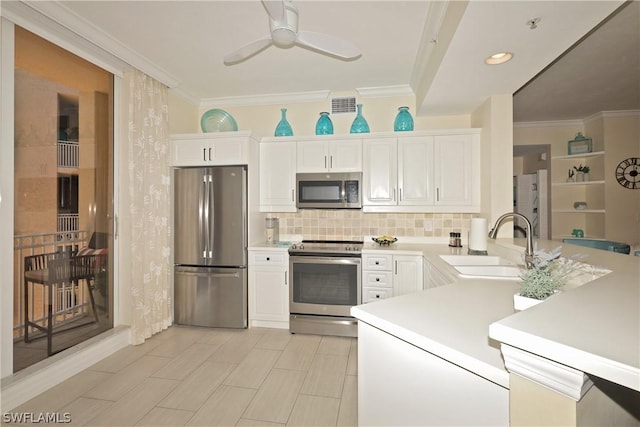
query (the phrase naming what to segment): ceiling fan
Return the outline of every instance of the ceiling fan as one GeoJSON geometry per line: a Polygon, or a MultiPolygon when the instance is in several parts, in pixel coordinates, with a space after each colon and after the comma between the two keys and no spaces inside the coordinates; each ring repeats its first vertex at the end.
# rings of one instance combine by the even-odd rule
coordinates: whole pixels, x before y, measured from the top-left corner
{"type": "Polygon", "coordinates": [[[232,65],[243,61],[253,56],[272,45],[282,48],[289,48],[295,45],[307,48],[345,60],[352,60],[362,56],[359,48],[354,44],[348,41],[334,36],[308,31],[298,31],[298,11],[291,0],[261,0],[269,16],[271,35],[252,42],[225,56],[223,61],[227,65],[232,65]]]}

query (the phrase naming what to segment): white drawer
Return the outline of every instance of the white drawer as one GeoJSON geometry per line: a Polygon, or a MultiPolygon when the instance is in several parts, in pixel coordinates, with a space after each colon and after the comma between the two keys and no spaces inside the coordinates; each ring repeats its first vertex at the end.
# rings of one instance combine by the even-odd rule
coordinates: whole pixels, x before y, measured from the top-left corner
{"type": "Polygon", "coordinates": [[[366,254],[368,255],[363,255],[363,259],[362,270],[373,270],[392,271],[392,255],[370,255],[366,254]]]}
{"type": "Polygon", "coordinates": [[[257,252],[250,251],[249,256],[249,265],[274,266],[285,266],[287,262],[287,254],[282,252],[271,251],[257,252]]]}
{"type": "Polygon", "coordinates": [[[363,287],[362,303],[366,303],[384,299],[389,298],[393,296],[392,289],[384,288],[363,287]]]}
{"type": "Polygon", "coordinates": [[[392,288],[393,284],[393,276],[391,272],[381,271],[364,271],[362,285],[365,287],[385,287],[392,288]]]}

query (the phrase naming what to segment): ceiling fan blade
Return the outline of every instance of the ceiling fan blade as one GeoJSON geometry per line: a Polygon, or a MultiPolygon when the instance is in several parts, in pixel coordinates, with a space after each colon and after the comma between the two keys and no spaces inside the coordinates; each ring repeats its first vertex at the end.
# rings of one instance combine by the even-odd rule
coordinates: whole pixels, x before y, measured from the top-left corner
{"type": "Polygon", "coordinates": [[[308,31],[299,31],[297,35],[296,44],[329,54],[336,57],[348,60],[355,59],[361,56],[361,51],[356,45],[346,40],[325,34],[308,31]]]}
{"type": "Polygon", "coordinates": [[[243,61],[255,55],[273,44],[271,38],[267,37],[267,38],[260,39],[252,42],[225,56],[224,59],[224,65],[232,65],[243,61]]]}
{"type": "Polygon", "coordinates": [[[263,5],[271,18],[273,20],[277,22],[283,22],[285,15],[285,8],[283,0],[262,0],[263,5]]]}

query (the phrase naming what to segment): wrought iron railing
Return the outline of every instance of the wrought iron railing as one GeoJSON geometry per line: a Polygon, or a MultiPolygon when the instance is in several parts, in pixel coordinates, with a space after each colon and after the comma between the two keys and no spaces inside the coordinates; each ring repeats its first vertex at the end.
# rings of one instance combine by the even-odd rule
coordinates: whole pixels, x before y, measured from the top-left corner
{"type": "Polygon", "coordinates": [[[57,231],[60,232],[79,231],[79,213],[67,214],[62,214],[58,213],[57,216],[57,231]]]}
{"type": "MultiPolygon", "coordinates": [[[[24,285],[24,258],[27,256],[55,252],[68,252],[72,254],[88,244],[88,232],[84,230],[66,232],[46,233],[31,235],[20,235],[14,236],[14,318],[13,333],[14,339],[21,338],[24,334],[25,316],[24,285]]],[[[89,311],[87,291],[85,287],[59,286],[54,294],[52,303],[53,311],[53,325],[71,321],[79,316],[86,316],[89,311]]],[[[29,320],[40,325],[44,325],[47,312],[47,303],[43,285],[40,292],[30,292],[29,299],[29,320]]]]}
{"type": "Polygon", "coordinates": [[[57,166],[65,168],[78,168],[79,164],[79,143],[76,141],[58,141],[57,146],[57,166]]]}

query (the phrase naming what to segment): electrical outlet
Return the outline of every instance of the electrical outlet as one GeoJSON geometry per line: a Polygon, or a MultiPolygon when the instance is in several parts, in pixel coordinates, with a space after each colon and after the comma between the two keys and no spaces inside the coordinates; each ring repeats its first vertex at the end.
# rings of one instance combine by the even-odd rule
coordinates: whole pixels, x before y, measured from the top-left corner
{"type": "Polygon", "coordinates": [[[428,231],[429,232],[433,231],[433,221],[429,220],[425,220],[424,223],[424,231],[428,231]]]}

